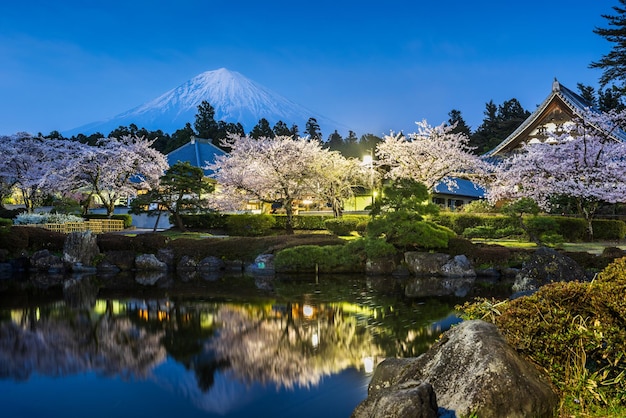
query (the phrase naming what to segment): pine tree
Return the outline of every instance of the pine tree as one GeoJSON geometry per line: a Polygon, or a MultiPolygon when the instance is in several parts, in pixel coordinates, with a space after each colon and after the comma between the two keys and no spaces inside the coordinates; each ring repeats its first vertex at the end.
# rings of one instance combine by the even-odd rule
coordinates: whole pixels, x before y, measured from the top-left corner
{"type": "Polygon", "coordinates": [[[603,72],[600,81],[601,87],[605,87],[610,83],[616,83],[618,90],[622,93],[626,92],[626,0],[618,0],[622,7],[614,5],[613,9],[618,15],[602,15],[608,22],[608,28],[595,28],[593,32],[601,36],[613,44],[611,51],[599,60],[591,63],[589,68],[600,68],[603,72]]]}
{"type": "Polygon", "coordinates": [[[306,123],[305,130],[305,134],[308,135],[310,140],[316,140],[321,141],[322,139],[322,135],[319,124],[315,118],[311,117],[306,123]]]}
{"type": "Polygon", "coordinates": [[[202,101],[198,108],[198,113],[196,114],[194,126],[198,136],[201,138],[210,139],[216,142],[218,135],[218,124],[215,119],[215,110],[211,104],[206,101],[202,101]]]}
{"type": "Polygon", "coordinates": [[[452,109],[448,114],[449,118],[448,123],[451,126],[456,125],[452,132],[456,133],[461,133],[467,135],[468,137],[471,136],[471,130],[463,118],[460,110],[452,109]]]}
{"type": "Polygon", "coordinates": [[[250,137],[257,139],[264,137],[267,138],[274,138],[275,135],[269,124],[268,120],[262,117],[257,124],[253,128],[249,133],[250,137]]]}

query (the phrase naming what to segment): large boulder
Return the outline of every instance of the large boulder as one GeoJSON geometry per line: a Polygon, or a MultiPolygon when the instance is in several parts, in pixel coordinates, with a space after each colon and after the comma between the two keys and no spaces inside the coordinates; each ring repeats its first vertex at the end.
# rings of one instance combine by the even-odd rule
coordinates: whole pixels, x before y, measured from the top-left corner
{"type": "Polygon", "coordinates": [[[275,275],[274,254],[261,254],[255,258],[254,263],[247,266],[246,271],[253,275],[275,275]]]}
{"type": "Polygon", "coordinates": [[[63,253],[62,257],[63,261],[73,266],[93,266],[97,256],[100,254],[99,248],[97,242],[97,236],[90,231],[85,231],[83,232],[73,232],[68,234],[64,242],[63,253]]]}
{"type": "Polygon", "coordinates": [[[470,261],[463,255],[458,255],[454,257],[443,253],[416,252],[412,251],[404,254],[405,263],[409,271],[413,274],[419,276],[425,276],[430,275],[446,277],[475,277],[476,273],[470,261]]]}
{"type": "Polygon", "coordinates": [[[515,281],[511,289],[515,292],[524,292],[535,291],[540,287],[546,284],[554,282],[558,282],[581,281],[586,279],[585,271],[571,258],[560,253],[555,250],[545,247],[541,247],[535,251],[528,261],[523,266],[521,270],[516,274],[515,281]]]}
{"type": "Polygon", "coordinates": [[[417,358],[407,359],[387,359],[378,366],[369,385],[368,399],[355,409],[353,417],[391,416],[380,410],[380,398],[389,396],[390,391],[404,392],[408,381],[413,388],[417,382],[428,383],[434,388],[440,415],[465,416],[479,416],[483,418],[494,418],[555,417],[559,402],[559,398],[544,375],[533,365],[519,356],[505,341],[494,325],[480,320],[464,322],[444,333],[442,337],[429,351],[417,358]]]}
{"type": "Polygon", "coordinates": [[[352,416],[354,418],[399,418],[403,417],[422,418],[438,418],[438,409],[435,394],[430,384],[413,381],[407,381],[393,388],[382,389],[376,397],[369,397],[354,410],[352,416]]]}
{"type": "Polygon", "coordinates": [[[140,254],[135,259],[135,266],[137,270],[150,271],[167,271],[168,269],[167,264],[157,259],[157,257],[153,254],[140,254]]]}
{"type": "Polygon", "coordinates": [[[60,257],[51,253],[49,250],[45,249],[34,252],[30,258],[30,264],[31,268],[37,271],[42,272],[58,273],[64,271],[64,264],[60,257]]]}

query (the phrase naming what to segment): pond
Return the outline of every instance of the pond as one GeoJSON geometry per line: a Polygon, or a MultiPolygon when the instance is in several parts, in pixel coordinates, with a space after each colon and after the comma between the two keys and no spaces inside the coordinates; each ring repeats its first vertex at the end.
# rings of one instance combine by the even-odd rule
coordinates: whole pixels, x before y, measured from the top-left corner
{"type": "Polygon", "coordinates": [[[416,356],[427,350],[441,333],[459,320],[453,307],[470,297],[406,297],[407,282],[390,277],[338,276],[303,277],[268,280],[243,276],[182,280],[166,279],[151,287],[132,285],[128,278],[87,276],[69,281],[64,287],[47,287],[45,277],[0,280],[0,401],[3,417],[61,416],[66,417],[157,416],[211,417],[347,417],[367,395],[367,386],[376,364],[386,357],[416,356]]]}

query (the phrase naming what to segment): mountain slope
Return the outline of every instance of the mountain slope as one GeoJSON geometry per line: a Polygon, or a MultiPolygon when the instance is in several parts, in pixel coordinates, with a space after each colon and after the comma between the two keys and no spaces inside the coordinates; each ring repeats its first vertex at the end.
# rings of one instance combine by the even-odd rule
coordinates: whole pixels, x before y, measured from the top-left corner
{"type": "Polygon", "coordinates": [[[181,85],[146,103],[106,120],[92,123],[64,132],[63,135],[69,136],[81,133],[88,135],[99,132],[105,135],[120,126],[127,126],[133,123],[139,127],[144,127],[149,130],[161,130],[167,133],[172,133],[184,127],[187,122],[194,123],[198,105],[205,99],[215,108],[215,119],[242,124],[247,133],[263,118],[267,119],[272,127],[280,119],[289,126],[297,124],[302,135],[307,120],[311,117],[316,118],[325,138],[336,129],[346,129],[342,125],[313,112],[254,82],[237,72],[221,69],[202,73],[181,85]]]}

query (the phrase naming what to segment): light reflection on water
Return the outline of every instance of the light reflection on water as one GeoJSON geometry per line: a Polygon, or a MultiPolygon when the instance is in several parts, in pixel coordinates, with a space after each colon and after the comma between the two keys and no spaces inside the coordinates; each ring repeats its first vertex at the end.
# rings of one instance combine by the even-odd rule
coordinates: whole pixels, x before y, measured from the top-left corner
{"type": "Polygon", "coordinates": [[[55,416],[126,416],[135,412],[145,416],[286,416],[347,417],[358,403],[366,397],[368,383],[374,366],[387,356],[415,356],[424,352],[445,329],[458,320],[452,309],[461,300],[436,298],[408,299],[394,278],[376,279],[360,277],[325,277],[319,278],[275,281],[273,291],[255,290],[253,279],[238,278],[234,283],[224,279],[209,283],[178,285],[146,292],[144,288],[112,291],[101,286],[96,278],[86,278],[83,289],[53,300],[40,299],[33,304],[33,288],[0,290],[0,399],[4,417],[55,416]],[[238,290],[223,291],[236,282],[238,290]]]}

